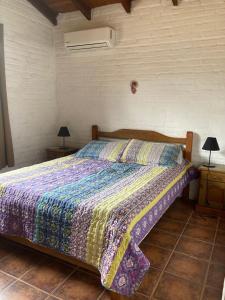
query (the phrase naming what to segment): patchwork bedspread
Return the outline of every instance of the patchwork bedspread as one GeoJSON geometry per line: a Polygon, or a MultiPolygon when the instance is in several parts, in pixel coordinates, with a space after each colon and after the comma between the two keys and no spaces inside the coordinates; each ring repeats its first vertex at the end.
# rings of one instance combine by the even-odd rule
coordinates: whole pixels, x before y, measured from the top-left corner
{"type": "Polygon", "coordinates": [[[0,175],[0,233],[27,238],[33,242],[53,249],[76,258],[95,267],[100,271],[102,283],[105,287],[125,295],[131,295],[139,285],[150,264],[138,246],[165,211],[182,191],[191,178],[190,165],[186,163],[173,168],[158,166],[143,166],[136,164],[114,163],[106,161],[81,159],[72,155],[67,157],[21,169],[0,175]]]}

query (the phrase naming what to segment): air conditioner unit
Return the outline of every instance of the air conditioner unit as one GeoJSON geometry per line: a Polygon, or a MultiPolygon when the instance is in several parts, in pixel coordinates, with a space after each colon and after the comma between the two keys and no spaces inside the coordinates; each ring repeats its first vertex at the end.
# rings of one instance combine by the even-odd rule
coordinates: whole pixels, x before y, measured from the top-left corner
{"type": "Polygon", "coordinates": [[[97,48],[112,48],[115,44],[116,38],[116,34],[114,30],[112,28],[108,27],[102,27],[104,28],[99,28],[74,32],[65,33],[64,35],[64,39],[65,47],[71,50],[96,49],[97,48]]]}

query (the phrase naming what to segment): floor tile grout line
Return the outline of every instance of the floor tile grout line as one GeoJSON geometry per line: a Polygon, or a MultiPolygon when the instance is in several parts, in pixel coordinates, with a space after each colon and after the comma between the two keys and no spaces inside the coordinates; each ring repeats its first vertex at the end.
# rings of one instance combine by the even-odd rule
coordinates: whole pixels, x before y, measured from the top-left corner
{"type": "Polygon", "coordinates": [[[149,296],[142,292],[136,292],[135,295],[145,296],[144,297],[146,298],[150,297],[149,296]]]}
{"type": "MultiPolygon", "coordinates": [[[[196,238],[183,234],[183,238],[184,237],[195,240],[196,241],[200,241],[206,244],[208,244],[212,245],[214,243],[207,241],[203,240],[198,238],[196,238]]],[[[155,230],[159,231],[163,231],[161,232],[165,233],[169,234],[168,233],[174,236],[178,236],[179,238],[180,234],[176,234],[166,230],[156,228],[158,229],[155,230]]],[[[203,226],[205,227],[203,228],[210,229],[210,227],[203,226]]],[[[145,244],[149,244],[149,242],[143,241],[145,244]]],[[[186,226],[186,223],[182,223],[185,224],[186,226]]],[[[193,224],[188,223],[191,225],[193,224]]],[[[215,228],[214,228],[215,230],[217,229],[215,228]]]]}
{"type": "Polygon", "coordinates": [[[58,300],[63,300],[63,299],[53,295],[48,295],[47,298],[46,298],[43,300],[47,300],[51,298],[52,297],[53,297],[58,300]]]}
{"type": "MultiPolygon", "coordinates": [[[[193,284],[194,283],[195,283],[197,282],[186,277],[181,275],[177,275],[175,272],[171,271],[166,271],[165,269],[164,273],[172,275],[176,277],[184,280],[189,282],[193,284]]],[[[197,284],[201,286],[203,285],[203,281],[198,283],[197,284]]]]}
{"type": "Polygon", "coordinates": [[[65,282],[79,269],[77,268],[75,268],[64,278],[65,279],[61,281],[49,294],[55,297],[54,292],[55,292],[61,287],[62,287],[65,282]]]}
{"type": "Polygon", "coordinates": [[[0,298],[1,296],[1,295],[13,285],[19,280],[17,279],[15,280],[8,285],[0,291],[0,298]]]}
{"type": "Polygon", "coordinates": [[[32,270],[36,268],[39,264],[42,264],[45,260],[46,258],[43,257],[36,265],[33,265],[27,268],[29,269],[25,271],[22,275],[17,278],[20,279],[21,279],[28,273],[32,270]]]}
{"type": "MultiPolygon", "coordinates": [[[[177,275],[177,274],[170,271],[166,271],[165,269],[164,273],[172,275],[177,278],[180,279],[184,279],[184,280],[189,282],[193,284],[194,283],[195,283],[197,282],[190,279],[186,278],[181,275],[177,275]]],[[[199,285],[203,285],[200,283],[200,284],[196,283],[199,285]]]]}
{"type": "Polygon", "coordinates": [[[53,297],[58,300],[63,300],[63,299],[53,295],[47,295],[47,297],[43,300],[47,300],[51,298],[52,297],[53,297]]]}
{"type": "Polygon", "coordinates": [[[45,293],[45,294],[49,294],[48,293],[39,288],[32,285],[27,282],[26,282],[20,278],[24,275],[22,275],[19,277],[17,277],[13,275],[7,273],[1,270],[1,273],[6,274],[4,275],[10,276],[15,279],[14,280],[14,281],[7,286],[1,290],[0,294],[1,294],[7,290],[13,285],[18,282],[21,282],[33,288],[35,288],[35,289],[45,293]]]}
{"type": "MultiPolygon", "coordinates": [[[[1,270],[1,271],[3,274],[8,275],[14,278],[14,281],[0,291],[0,295],[7,290],[13,285],[18,282],[24,283],[24,284],[29,286],[37,290],[38,290],[43,293],[46,294],[46,298],[44,299],[46,299],[50,296],[54,296],[49,293],[29,283],[25,281],[21,278],[23,276],[17,277],[16,277],[13,275],[11,275],[1,270]]],[[[59,298],[58,298],[58,299],[62,300],[59,298]]]]}
{"type": "MultiPolygon", "coordinates": [[[[21,282],[42,292],[46,294],[46,298],[45,299],[49,298],[49,296],[53,296],[61,300],[61,299],[51,294],[55,289],[50,293],[45,291],[45,290],[39,288],[23,280],[23,277],[29,272],[34,269],[40,264],[47,260],[47,257],[42,257],[39,262],[35,265],[34,265],[27,269],[24,273],[17,277],[17,276],[11,274],[4,271],[5,270],[0,270],[1,273],[8,276],[12,277],[14,280],[14,281],[0,291],[0,295],[1,294],[11,286],[17,282],[17,281],[21,282]]],[[[76,271],[78,270],[78,267],[76,267],[70,274],[70,276],[76,271]]],[[[13,252],[3,257],[3,259],[10,256],[11,255],[15,253],[13,252]]],[[[61,284],[62,283],[60,283],[59,286],[57,286],[58,289],[61,284]]],[[[69,276],[68,274],[67,278],[69,276]]]]}
{"type": "MultiPolygon", "coordinates": [[[[2,270],[0,270],[0,274],[1,273],[12,278],[13,280],[12,282],[0,291],[0,295],[1,294],[11,287],[13,285],[18,282],[21,282],[45,294],[46,294],[46,300],[51,296],[52,296],[60,300],[63,300],[57,296],[56,297],[53,293],[63,285],[79,268],[79,267],[74,268],[66,277],[63,281],[61,281],[53,291],[49,292],[46,291],[31,284],[30,283],[23,280],[24,275],[26,274],[37,266],[37,265],[30,267],[25,273],[24,273],[18,277],[15,276],[2,270]]],[[[40,263],[44,261],[45,258],[44,257],[41,261],[40,259],[40,263]]]]}
{"type": "Polygon", "coordinates": [[[4,270],[0,270],[1,273],[11,277],[14,278],[14,281],[10,284],[4,288],[0,291],[0,294],[4,291],[6,290],[11,286],[17,282],[17,281],[24,282],[21,278],[22,278],[24,274],[25,274],[32,269],[34,268],[32,267],[33,268],[29,268],[29,270],[28,270],[24,273],[18,277],[16,277],[16,276],[6,272],[4,270]]]}
{"type": "Polygon", "coordinates": [[[101,300],[101,299],[105,293],[105,290],[103,290],[101,294],[100,292],[100,294],[97,298],[96,300],[101,300]]]}
{"type": "MultiPolygon", "coordinates": [[[[192,237],[185,234],[183,234],[183,237],[189,238],[195,240],[196,241],[200,241],[204,243],[212,245],[214,243],[212,242],[206,241],[201,239],[192,237]]],[[[207,229],[209,229],[208,227],[207,229]]],[[[215,228],[214,230],[216,230],[215,228]]]]}
{"type": "Polygon", "coordinates": [[[203,284],[200,296],[200,300],[204,300],[203,298],[204,292],[206,285],[209,272],[211,261],[212,263],[212,258],[215,246],[216,238],[219,226],[220,220],[220,219],[218,216],[217,224],[214,236],[212,250],[211,249],[211,254],[209,260],[208,265],[205,276],[203,283],[203,284]]]}
{"type": "Polygon", "coordinates": [[[1,270],[0,271],[1,273],[7,276],[11,276],[9,277],[13,278],[13,281],[0,290],[0,297],[1,295],[1,294],[11,286],[18,281],[18,277],[17,279],[16,277],[9,274],[1,270]]]}
{"type": "MultiPolygon", "coordinates": [[[[154,226],[152,230],[160,231],[164,233],[168,234],[168,233],[174,236],[179,236],[179,233],[173,233],[173,232],[162,229],[154,228],[154,226]]],[[[180,223],[184,225],[187,223],[180,223]]],[[[142,241],[146,243],[144,240],[142,241]]],[[[151,234],[151,231],[150,232],[151,234]]]]}
{"type": "Polygon", "coordinates": [[[9,257],[13,254],[15,253],[13,252],[10,253],[0,258],[0,262],[9,257]]]}
{"type": "Polygon", "coordinates": [[[177,241],[176,242],[172,251],[168,258],[168,259],[163,269],[162,269],[158,279],[154,288],[153,289],[153,290],[149,297],[149,300],[153,297],[155,292],[158,287],[158,285],[168,265],[171,258],[174,253],[177,246],[185,230],[188,225],[191,218],[193,214],[193,211],[192,211],[183,228],[179,236],[177,241]]]}
{"type": "Polygon", "coordinates": [[[164,216],[164,220],[172,221],[177,223],[186,224],[187,220],[186,221],[182,221],[179,219],[174,218],[170,217],[164,216]]]}
{"type": "MultiPolygon", "coordinates": [[[[28,268],[24,273],[19,276],[18,277],[12,274],[8,273],[5,271],[0,269],[0,273],[1,272],[16,279],[17,280],[21,278],[26,274],[36,267],[37,267],[37,265],[43,262],[45,262],[43,261],[47,258],[44,257],[42,258],[41,258],[39,262],[35,265],[28,266],[28,268]]],[[[12,251],[12,253],[4,257],[3,256],[3,260],[5,257],[9,257],[12,254],[14,253],[12,251]]],[[[14,254],[16,254],[15,252],[14,254]]]]}
{"type": "Polygon", "coordinates": [[[191,255],[178,250],[179,251],[175,250],[177,251],[173,251],[176,253],[181,254],[184,256],[189,257],[193,259],[201,261],[207,263],[209,262],[209,259],[203,259],[196,256],[191,255]]]}
{"type": "Polygon", "coordinates": [[[9,277],[11,277],[16,280],[19,279],[17,277],[6,272],[0,269],[0,273],[1,273],[8,276],[9,277]]]}
{"type": "Polygon", "coordinates": [[[168,248],[152,243],[145,243],[145,245],[156,247],[164,250],[172,251],[173,250],[173,246],[172,248],[168,248]]]}
{"type": "MultiPolygon", "coordinates": [[[[79,271],[83,272],[87,274],[90,274],[88,271],[89,270],[86,270],[80,267],[77,267],[77,270],[81,270],[79,271]]],[[[96,300],[100,300],[102,296],[106,290],[105,288],[99,295],[98,295],[96,300]]],[[[91,277],[92,276],[93,276],[98,279],[100,279],[98,275],[99,274],[91,273],[91,277]]],[[[101,286],[104,288],[104,287],[102,284],[101,286]]]]}
{"type": "Polygon", "coordinates": [[[45,294],[50,295],[49,293],[33,285],[32,285],[29,283],[21,279],[16,280],[20,282],[21,282],[35,289],[40,291],[41,292],[45,294]]]}
{"type": "MultiPolygon", "coordinates": [[[[209,261],[209,257],[208,259],[200,258],[196,256],[189,254],[186,253],[179,250],[178,250],[173,251],[177,253],[191,258],[202,261],[207,262],[209,261]]],[[[144,243],[150,246],[156,247],[161,249],[164,250],[171,251],[175,248],[168,248],[161,246],[160,246],[155,243],[156,244],[152,243],[144,243]]],[[[158,270],[160,269],[156,267],[155,267],[150,267],[158,270]]],[[[214,244],[211,244],[213,243],[209,244],[211,246],[214,244]]],[[[183,234],[182,237],[184,236],[183,234]]]]}
{"type": "Polygon", "coordinates": [[[14,278],[16,282],[19,278],[20,277],[16,277],[16,276],[6,272],[4,270],[0,270],[0,272],[8,276],[10,276],[14,278]]]}

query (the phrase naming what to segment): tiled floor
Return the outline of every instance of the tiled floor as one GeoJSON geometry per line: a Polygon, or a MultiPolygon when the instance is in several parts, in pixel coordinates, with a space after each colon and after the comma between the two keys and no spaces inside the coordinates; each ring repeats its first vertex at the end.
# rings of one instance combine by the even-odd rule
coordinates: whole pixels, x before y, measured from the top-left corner
{"type": "MultiPolygon", "coordinates": [[[[141,245],[142,250],[151,261],[151,267],[144,279],[137,294],[129,299],[138,300],[156,299],[161,300],[221,300],[223,282],[225,275],[225,220],[200,216],[193,211],[191,204],[177,200],[160,221],[141,245]]],[[[111,300],[108,294],[101,286],[99,277],[93,274],[89,274],[82,270],[63,263],[41,254],[8,242],[0,238],[0,300],[40,300],[45,299],[52,300],[56,299],[77,300],[111,300]]]]}

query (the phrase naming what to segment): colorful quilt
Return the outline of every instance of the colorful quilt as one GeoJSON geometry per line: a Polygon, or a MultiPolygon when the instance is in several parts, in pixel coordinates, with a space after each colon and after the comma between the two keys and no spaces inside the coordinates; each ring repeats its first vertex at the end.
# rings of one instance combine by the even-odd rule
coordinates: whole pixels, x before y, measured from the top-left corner
{"type": "Polygon", "coordinates": [[[138,246],[164,212],[181,192],[190,179],[190,165],[185,163],[172,168],[161,166],[116,163],[105,161],[77,158],[72,155],[66,157],[10,172],[0,175],[0,233],[27,238],[33,242],[53,249],[76,258],[95,267],[100,271],[102,283],[106,288],[125,295],[131,295],[139,285],[150,264],[138,246]]]}

